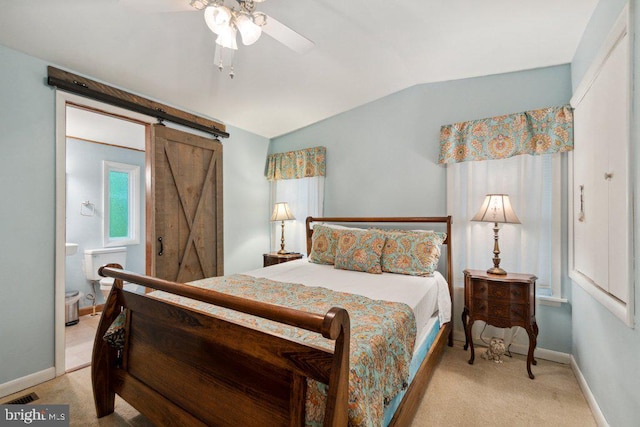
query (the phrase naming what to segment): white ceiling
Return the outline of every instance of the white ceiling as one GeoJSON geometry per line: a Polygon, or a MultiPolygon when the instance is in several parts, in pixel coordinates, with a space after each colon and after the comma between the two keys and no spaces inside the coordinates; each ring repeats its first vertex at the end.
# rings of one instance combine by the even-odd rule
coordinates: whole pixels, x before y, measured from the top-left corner
{"type": "MultiPolygon", "coordinates": [[[[187,110],[205,115],[269,138],[286,133],[414,85],[542,67],[571,62],[582,33],[596,5],[596,0],[268,0],[256,7],[312,40],[316,46],[306,54],[298,54],[265,35],[252,46],[240,46],[235,57],[235,77],[232,81],[225,72],[219,73],[213,62],[215,37],[206,27],[201,11],[157,13],[149,9],[131,8],[130,2],[153,3],[149,0],[0,0],[0,43],[70,70],[187,110]]],[[[155,0],[159,5],[168,1],[184,6],[189,0],[155,0]]]]}

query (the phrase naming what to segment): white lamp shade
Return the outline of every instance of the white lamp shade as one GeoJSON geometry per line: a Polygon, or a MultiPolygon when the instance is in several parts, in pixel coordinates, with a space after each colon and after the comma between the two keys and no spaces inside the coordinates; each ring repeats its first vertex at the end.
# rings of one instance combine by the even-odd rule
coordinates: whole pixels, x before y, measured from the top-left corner
{"type": "Polygon", "coordinates": [[[216,25],[211,25],[207,24],[210,30],[214,33],[218,35],[220,35],[220,33],[224,31],[229,27],[228,24],[216,25]]]}
{"type": "Polygon", "coordinates": [[[216,40],[216,44],[229,49],[237,50],[237,44],[236,37],[237,29],[228,26],[222,30],[219,34],[216,40]]]}
{"type": "Polygon", "coordinates": [[[243,45],[250,45],[256,42],[260,38],[262,31],[261,27],[255,24],[251,18],[251,17],[244,13],[239,13],[235,20],[235,24],[237,28],[241,35],[243,45]]]}
{"type": "Polygon", "coordinates": [[[510,203],[509,196],[505,194],[488,194],[479,210],[471,220],[476,221],[498,223],[514,223],[519,224],[520,222],[512,208],[510,203]]]}
{"type": "Polygon", "coordinates": [[[280,202],[275,204],[271,217],[271,221],[275,221],[294,220],[295,218],[290,209],[287,202],[280,202]]]}
{"type": "Polygon", "coordinates": [[[213,5],[215,6],[208,6],[205,10],[204,15],[205,21],[209,27],[213,32],[213,27],[223,25],[229,23],[232,15],[230,9],[224,6],[213,5]]]}
{"type": "Polygon", "coordinates": [[[218,6],[210,6],[205,9],[204,14],[205,21],[210,30],[216,34],[220,34],[224,30],[229,27],[228,22],[224,22],[218,23],[218,20],[215,19],[218,15],[218,6]]]}

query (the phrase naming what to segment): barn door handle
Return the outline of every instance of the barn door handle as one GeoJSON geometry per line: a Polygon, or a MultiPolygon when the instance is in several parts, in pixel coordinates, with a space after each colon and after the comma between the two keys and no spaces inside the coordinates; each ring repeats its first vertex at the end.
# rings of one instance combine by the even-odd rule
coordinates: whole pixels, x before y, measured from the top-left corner
{"type": "Polygon", "coordinates": [[[158,253],[158,256],[162,256],[164,252],[163,245],[163,239],[162,237],[158,237],[158,239],[157,239],[160,245],[160,249],[158,253]]]}
{"type": "Polygon", "coordinates": [[[579,187],[580,191],[580,210],[578,218],[578,221],[583,222],[585,221],[584,204],[584,185],[580,185],[579,187]]]}

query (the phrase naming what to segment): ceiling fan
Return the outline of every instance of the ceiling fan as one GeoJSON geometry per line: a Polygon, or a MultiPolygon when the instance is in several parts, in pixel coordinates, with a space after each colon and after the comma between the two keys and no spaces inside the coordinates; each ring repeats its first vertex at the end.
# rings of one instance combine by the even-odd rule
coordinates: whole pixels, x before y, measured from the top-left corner
{"type": "Polygon", "coordinates": [[[266,0],[227,0],[226,3],[231,3],[231,6],[225,5],[225,0],[120,0],[121,3],[128,7],[147,12],[160,12],[203,11],[206,24],[212,32],[217,35],[215,61],[221,71],[227,62],[231,69],[229,76],[233,79],[233,54],[237,47],[237,32],[240,32],[242,43],[248,45],[255,43],[260,37],[263,32],[299,54],[304,54],[314,47],[313,42],[270,16],[256,10],[256,3],[261,3],[266,0]]]}

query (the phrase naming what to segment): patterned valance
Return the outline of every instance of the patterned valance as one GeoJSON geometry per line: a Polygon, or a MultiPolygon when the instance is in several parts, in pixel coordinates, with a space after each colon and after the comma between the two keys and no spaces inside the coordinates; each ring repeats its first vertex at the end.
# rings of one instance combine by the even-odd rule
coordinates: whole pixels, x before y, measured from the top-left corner
{"type": "Polygon", "coordinates": [[[326,160],[326,147],[316,147],[282,153],[276,153],[268,156],[267,178],[269,180],[298,179],[308,177],[321,176],[325,176],[326,160]]]}
{"type": "Polygon", "coordinates": [[[573,150],[573,113],[570,106],[562,106],[534,110],[516,114],[512,114],[442,126],[440,138],[441,149],[439,160],[440,164],[493,159],[503,159],[522,154],[540,155],[573,150]]]}

